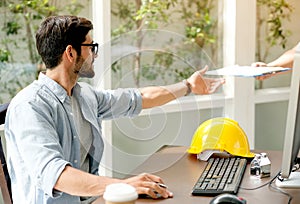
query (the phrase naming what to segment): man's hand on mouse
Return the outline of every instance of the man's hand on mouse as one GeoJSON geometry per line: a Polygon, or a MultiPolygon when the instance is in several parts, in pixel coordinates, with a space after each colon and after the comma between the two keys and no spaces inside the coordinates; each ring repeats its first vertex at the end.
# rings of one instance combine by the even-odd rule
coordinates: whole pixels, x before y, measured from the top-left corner
{"type": "Polygon", "coordinates": [[[166,185],[164,185],[164,183],[160,177],[151,174],[145,173],[143,173],[136,176],[123,180],[124,182],[133,186],[136,188],[138,194],[145,194],[150,196],[150,197],[155,199],[158,198],[158,194],[163,198],[168,198],[173,197],[173,193],[168,190],[166,185]]]}

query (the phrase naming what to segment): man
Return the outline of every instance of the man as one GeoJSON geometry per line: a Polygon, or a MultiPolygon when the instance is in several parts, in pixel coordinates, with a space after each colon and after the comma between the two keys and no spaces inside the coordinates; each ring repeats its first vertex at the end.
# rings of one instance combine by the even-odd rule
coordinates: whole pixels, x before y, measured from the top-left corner
{"type": "Polygon", "coordinates": [[[88,19],[72,16],[53,16],[44,20],[36,34],[36,46],[46,67],[46,73],[40,73],[39,78],[23,90],[11,101],[6,118],[5,131],[7,143],[9,173],[12,181],[12,191],[14,203],[72,203],[91,202],[94,197],[102,195],[107,185],[112,183],[123,182],[133,185],[139,194],[147,194],[156,199],[156,191],[164,198],[172,197],[172,193],[157,183],[163,183],[161,178],[151,174],[143,174],[122,180],[98,175],[98,168],[103,152],[103,143],[101,129],[101,121],[105,119],[111,119],[124,116],[131,117],[138,115],[142,108],[149,108],[161,105],[184,95],[190,91],[195,94],[211,94],[225,81],[221,79],[202,78],[202,74],[207,70],[197,71],[184,82],[162,87],[148,87],[139,89],[120,89],[112,91],[97,91],[87,84],[77,82],[79,77],[94,77],[93,62],[97,56],[98,44],[94,43],[90,33],[93,27],[92,23],[88,19]]]}

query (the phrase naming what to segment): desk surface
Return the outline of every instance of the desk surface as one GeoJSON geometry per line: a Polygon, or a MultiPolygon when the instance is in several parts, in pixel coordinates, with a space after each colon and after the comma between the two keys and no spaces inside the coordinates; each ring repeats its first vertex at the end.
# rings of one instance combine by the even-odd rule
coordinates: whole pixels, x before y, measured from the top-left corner
{"type": "MultiPolygon", "coordinates": [[[[186,153],[186,147],[168,147],[162,149],[153,155],[144,163],[134,171],[134,174],[138,174],[144,172],[153,173],[163,178],[164,182],[167,184],[170,191],[174,193],[174,197],[167,199],[160,199],[156,200],[150,199],[138,199],[137,204],[150,203],[177,204],[193,204],[197,203],[208,204],[213,197],[199,196],[192,196],[191,193],[192,188],[206,165],[206,162],[201,162],[196,159],[195,155],[190,155],[186,153]]],[[[256,190],[248,190],[240,189],[238,195],[239,196],[247,200],[247,203],[251,204],[258,203],[256,204],[264,203],[281,204],[288,203],[288,197],[266,186],[256,190]]],[[[271,161],[271,177],[260,179],[250,176],[249,164],[248,165],[242,182],[241,187],[246,188],[254,188],[270,181],[278,172],[280,170],[282,154],[280,151],[266,151],[271,161]]],[[[292,204],[300,203],[300,189],[283,189],[293,196],[292,204]]],[[[102,196],[94,204],[99,204],[104,203],[102,196]]]]}

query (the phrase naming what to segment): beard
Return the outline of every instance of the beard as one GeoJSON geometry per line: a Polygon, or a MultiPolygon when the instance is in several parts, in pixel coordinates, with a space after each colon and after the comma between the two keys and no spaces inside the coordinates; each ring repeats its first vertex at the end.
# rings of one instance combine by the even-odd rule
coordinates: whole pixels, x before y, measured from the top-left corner
{"type": "Polygon", "coordinates": [[[94,68],[93,64],[94,60],[93,61],[91,56],[90,56],[86,59],[85,60],[81,57],[83,56],[79,56],[76,61],[74,72],[74,73],[78,73],[79,77],[88,78],[93,78],[95,75],[94,68]]]}

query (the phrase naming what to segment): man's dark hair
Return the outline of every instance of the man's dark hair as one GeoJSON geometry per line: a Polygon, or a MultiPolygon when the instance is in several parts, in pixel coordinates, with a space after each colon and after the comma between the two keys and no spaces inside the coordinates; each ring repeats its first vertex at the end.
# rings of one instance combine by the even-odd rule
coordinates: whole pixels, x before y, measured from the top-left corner
{"type": "Polygon", "coordinates": [[[91,29],[92,31],[93,27],[92,22],[85,18],[73,16],[50,16],[43,21],[40,26],[36,34],[36,45],[38,52],[41,56],[46,68],[53,68],[57,66],[61,62],[63,53],[68,45],[72,45],[72,46],[76,51],[79,57],[81,54],[81,44],[86,40],[86,36],[91,29]]]}

